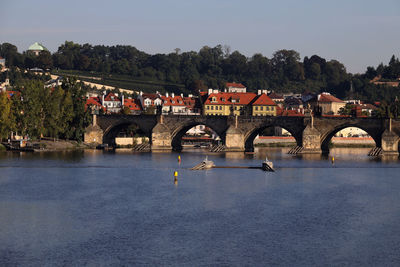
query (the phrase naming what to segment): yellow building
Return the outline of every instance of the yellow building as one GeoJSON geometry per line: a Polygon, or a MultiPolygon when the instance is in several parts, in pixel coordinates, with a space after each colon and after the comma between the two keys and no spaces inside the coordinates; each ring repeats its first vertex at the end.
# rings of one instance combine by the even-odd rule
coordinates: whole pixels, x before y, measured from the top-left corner
{"type": "Polygon", "coordinates": [[[221,92],[217,93],[213,93],[209,95],[204,103],[204,115],[217,115],[226,116],[231,115],[231,111],[235,115],[250,115],[250,103],[254,100],[257,95],[253,93],[234,93],[221,92]]]}
{"type": "Polygon", "coordinates": [[[252,115],[255,116],[276,116],[277,114],[277,104],[273,101],[266,94],[262,94],[257,97],[257,98],[252,104],[252,115]]]}

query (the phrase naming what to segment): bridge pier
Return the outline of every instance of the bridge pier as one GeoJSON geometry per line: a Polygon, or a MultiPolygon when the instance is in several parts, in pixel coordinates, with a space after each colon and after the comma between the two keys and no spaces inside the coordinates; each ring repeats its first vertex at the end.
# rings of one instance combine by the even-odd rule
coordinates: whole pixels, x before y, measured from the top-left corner
{"type": "Polygon", "coordinates": [[[233,125],[230,125],[226,133],[225,144],[226,148],[225,151],[234,152],[244,152],[245,150],[245,137],[243,133],[237,128],[233,125]]]}
{"type": "Polygon", "coordinates": [[[168,127],[161,123],[157,123],[157,124],[153,129],[152,133],[152,137],[151,150],[154,151],[171,151],[172,149],[172,137],[170,131],[168,127]]]}
{"type": "Polygon", "coordinates": [[[398,136],[390,130],[388,129],[386,129],[382,135],[381,144],[382,151],[382,155],[386,156],[387,155],[391,155],[398,156],[399,154],[398,148],[399,136],[398,136]]]}
{"type": "Polygon", "coordinates": [[[97,119],[96,115],[93,115],[93,120],[92,125],[88,126],[85,130],[84,137],[84,143],[88,144],[97,145],[104,143],[103,142],[103,131],[97,124],[97,119]]]}
{"type": "Polygon", "coordinates": [[[319,131],[311,125],[309,123],[304,130],[303,133],[302,144],[303,150],[299,153],[304,154],[321,154],[322,152],[321,147],[321,143],[320,138],[321,140],[321,135],[319,131]]]}

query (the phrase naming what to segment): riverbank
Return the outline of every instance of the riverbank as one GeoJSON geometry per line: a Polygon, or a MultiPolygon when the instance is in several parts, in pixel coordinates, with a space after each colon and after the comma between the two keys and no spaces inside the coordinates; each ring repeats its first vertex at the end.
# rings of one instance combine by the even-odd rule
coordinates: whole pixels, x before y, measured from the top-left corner
{"type": "Polygon", "coordinates": [[[46,140],[42,139],[42,140],[33,141],[29,141],[27,144],[28,147],[32,147],[35,148],[35,151],[59,151],[72,150],[76,150],[88,148],[92,148],[91,147],[83,143],[78,143],[77,141],[71,140],[46,140]]]}

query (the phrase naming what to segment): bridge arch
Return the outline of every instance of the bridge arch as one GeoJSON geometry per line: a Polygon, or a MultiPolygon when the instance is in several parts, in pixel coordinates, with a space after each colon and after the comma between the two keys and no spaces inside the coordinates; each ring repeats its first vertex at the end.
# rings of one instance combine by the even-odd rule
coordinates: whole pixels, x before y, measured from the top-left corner
{"type": "Polygon", "coordinates": [[[172,138],[171,145],[173,150],[178,150],[176,151],[182,150],[182,137],[192,128],[199,125],[203,125],[209,128],[215,132],[221,139],[222,143],[225,144],[225,140],[226,132],[217,129],[213,126],[208,124],[209,123],[193,121],[185,124],[177,128],[172,132],[171,137],[172,138]]]}
{"type": "Polygon", "coordinates": [[[244,138],[245,142],[245,151],[250,152],[254,151],[254,141],[257,136],[258,135],[262,133],[265,129],[273,127],[280,127],[290,133],[293,138],[294,136],[297,145],[300,146],[302,145],[302,134],[295,131],[289,127],[286,126],[278,123],[269,123],[271,124],[266,124],[255,128],[248,132],[247,133],[244,138]]]}
{"type": "MultiPolygon", "coordinates": [[[[148,137],[150,141],[151,139],[151,132],[147,133],[145,129],[142,129],[140,125],[138,123],[132,122],[124,121],[109,126],[104,132],[103,137],[103,144],[107,144],[110,146],[115,146],[115,139],[119,134],[125,130],[127,130],[132,126],[136,128],[135,132],[140,135],[148,137]]],[[[130,136],[129,133],[127,137],[130,136]]]]}
{"type": "Polygon", "coordinates": [[[377,132],[357,124],[350,124],[346,123],[346,124],[339,125],[321,135],[321,148],[322,152],[328,154],[329,152],[329,146],[332,139],[337,133],[344,129],[349,128],[351,127],[360,129],[364,131],[370,136],[373,138],[376,147],[381,147],[382,143],[381,141],[382,133],[377,133],[377,132]]]}

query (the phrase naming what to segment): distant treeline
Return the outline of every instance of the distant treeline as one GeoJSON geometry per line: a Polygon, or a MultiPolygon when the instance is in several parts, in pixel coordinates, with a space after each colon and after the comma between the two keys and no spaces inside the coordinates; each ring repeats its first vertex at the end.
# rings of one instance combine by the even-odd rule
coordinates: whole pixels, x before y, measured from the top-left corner
{"type": "Polygon", "coordinates": [[[400,75],[400,60],[393,55],[387,66],[382,64],[377,67],[368,67],[365,73],[354,75],[347,72],[345,66],[337,60],[327,60],[317,55],[306,57],[301,61],[299,53],[293,50],[280,50],[275,52],[270,59],[260,54],[256,54],[249,58],[237,51],[231,52],[229,47],[220,45],[213,47],[204,46],[199,52],[182,52],[178,49],[171,53],[150,55],[131,46],[120,45],[112,46],[81,44],[65,41],[54,54],[44,51],[38,57],[26,52],[20,54],[14,45],[7,43],[0,44],[0,56],[6,58],[6,64],[10,67],[32,68],[74,70],[81,72],[109,75],[121,75],[133,79],[158,83],[177,84],[176,91],[194,92],[199,89],[212,88],[223,88],[226,82],[241,82],[251,90],[262,89],[271,89],[277,92],[302,92],[307,91],[314,92],[327,91],[341,98],[348,97],[366,100],[391,101],[399,94],[399,88],[373,84],[369,81],[376,76],[381,75],[383,81],[397,79],[400,75]]]}

